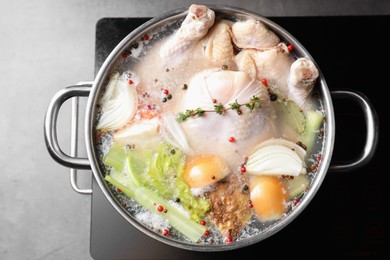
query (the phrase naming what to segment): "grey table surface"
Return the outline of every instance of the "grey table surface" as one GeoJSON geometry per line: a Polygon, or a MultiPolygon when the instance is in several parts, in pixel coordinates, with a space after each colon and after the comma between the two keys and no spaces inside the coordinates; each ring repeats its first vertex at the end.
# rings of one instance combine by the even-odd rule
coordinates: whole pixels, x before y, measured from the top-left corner
{"type": "MultiPolygon", "coordinates": [[[[7,1],[1,0],[0,5],[0,127],[0,163],[2,167],[0,185],[0,259],[91,259],[89,247],[91,208],[91,197],[75,193],[70,187],[68,169],[55,163],[47,152],[43,136],[43,122],[48,103],[54,94],[61,89],[78,81],[93,80],[94,68],[95,26],[101,17],[152,17],[168,10],[188,5],[189,1],[168,0],[164,1],[148,1],[70,0],[66,1],[52,0],[39,0],[35,1],[23,0],[7,1]]],[[[246,1],[231,1],[197,1],[197,3],[225,4],[245,8],[266,16],[313,16],[336,15],[390,15],[390,1],[316,0],[285,1],[281,0],[246,1]]],[[[61,146],[69,152],[70,132],[70,105],[66,103],[60,114],[58,126],[61,146]]],[[[91,178],[90,172],[86,171],[80,179],[80,186],[86,187],[90,186],[91,178]]],[[[81,155],[86,152],[81,149],[81,155]]]]}

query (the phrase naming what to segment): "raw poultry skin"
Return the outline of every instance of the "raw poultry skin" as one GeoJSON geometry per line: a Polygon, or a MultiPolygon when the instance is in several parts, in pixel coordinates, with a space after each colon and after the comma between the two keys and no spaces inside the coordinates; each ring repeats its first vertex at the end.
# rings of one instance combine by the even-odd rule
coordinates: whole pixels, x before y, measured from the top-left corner
{"type": "Polygon", "coordinates": [[[314,106],[311,102],[310,94],[320,73],[312,61],[307,58],[300,58],[296,60],[291,56],[287,46],[282,42],[275,47],[262,50],[246,49],[241,51],[234,59],[239,70],[248,73],[250,76],[259,80],[266,79],[271,89],[276,89],[282,93],[284,97],[295,102],[301,109],[305,110],[313,108],[314,106]]]}
{"type": "Polygon", "coordinates": [[[271,31],[262,23],[253,19],[249,19],[241,22],[237,22],[232,26],[233,40],[236,46],[243,49],[261,49],[273,47],[277,45],[280,41],[279,37],[271,31]]]}
{"type": "Polygon", "coordinates": [[[171,36],[165,44],[161,47],[160,54],[161,59],[165,65],[174,66],[181,63],[183,60],[188,59],[188,57],[191,53],[191,51],[201,38],[205,36],[210,28],[214,23],[215,17],[215,13],[210,9],[204,6],[198,5],[191,5],[188,13],[180,28],[171,36]]]}
{"type": "Polygon", "coordinates": [[[214,25],[205,38],[203,38],[201,42],[204,47],[204,51],[206,56],[211,64],[218,66],[227,65],[231,67],[231,63],[233,63],[234,53],[233,44],[231,38],[232,33],[231,30],[231,22],[222,20],[214,24],[214,25]]]}
{"type": "Polygon", "coordinates": [[[292,64],[289,75],[288,79],[289,99],[295,101],[301,109],[309,109],[314,107],[313,103],[311,102],[310,95],[317,79],[319,75],[319,71],[318,70],[312,61],[307,58],[299,58],[292,64]]]}
{"type": "Polygon", "coordinates": [[[294,60],[291,56],[287,47],[283,42],[275,47],[262,51],[251,49],[243,50],[235,57],[239,70],[242,70],[252,74],[250,71],[256,70],[256,78],[259,80],[263,79],[267,79],[269,85],[273,87],[277,88],[286,96],[288,96],[288,92],[287,79],[289,74],[290,68],[294,60]],[[250,69],[248,72],[248,67],[250,69]],[[252,67],[255,66],[255,69],[252,67]]]}
{"type": "Polygon", "coordinates": [[[182,123],[181,124],[188,140],[189,144],[196,154],[216,154],[224,158],[228,164],[231,170],[237,169],[254,145],[273,136],[274,132],[272,120],[272,111],[267,90],[260,82],[249,77],[246,73],[238,71],[227,71],[216,69],[210,69],[195,75],[191,81],[185,94],[177,109],[178,112],[200,107],[206,110],[213,111],[216,104],[221,103],[227,109],[231,103],[236,101],[241,104],[246,103],[254,96],[260,97],[261,108],[254,109],[251,113],[247,107],[242,107],[242,114],[238,115],[236,111],[232,110],[228,110],[222,115],[212,112],[206,113],[203,117],[192,118],[182,123]],[[229,137],[234,137],[236,142],[229,142],[229,137]]]}

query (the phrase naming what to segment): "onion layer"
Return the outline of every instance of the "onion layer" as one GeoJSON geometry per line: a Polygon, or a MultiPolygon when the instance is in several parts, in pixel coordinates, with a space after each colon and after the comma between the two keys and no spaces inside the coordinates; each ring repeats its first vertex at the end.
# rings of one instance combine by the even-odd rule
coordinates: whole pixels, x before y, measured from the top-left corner
{"type": "Polygon", "coordinates": [[[106,90],[102,98],[102,114],[95,129],[106,131],[109,131],[118,129],[122,127],[134,116],[138,102],[137,99],[137,93],[134,86],[130,86],[123,76],[120,78],[119,73],[115,73],[111,78],[106,90]]]}
{"type": "Polygon", "coordinates": [[[306,154],[305,150],[301,147],[289,141],[282,139],[270,139],[256,147],[253,153],[249,157],[246,165],[246,169],[249,174],[260,175],[282,175],[297,176],[306,172],[304,161],[303,161],[306,154]]]}

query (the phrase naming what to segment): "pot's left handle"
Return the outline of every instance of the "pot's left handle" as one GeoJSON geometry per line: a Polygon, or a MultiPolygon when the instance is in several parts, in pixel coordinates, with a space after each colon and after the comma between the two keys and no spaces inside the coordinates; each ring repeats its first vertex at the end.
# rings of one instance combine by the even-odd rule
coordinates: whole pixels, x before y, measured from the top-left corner
{"type": "Polygon", "coordinates": [[[83,82],[76,85],[65,88],[56,93],[49,104],[45,117],[44,124],[44,135],[47,148],[52,158],[60,164],[65,166],[71,168],[71,183],[74,190],[80,193],[91,194],[91,189],[83,190],[78,188],[76,182],[76,169],[91,169],[89,159],[77,157],[77,131],[78,109],[78,97],[89,96],[89,95],[93,82],[83,82]],[[72,104],[72,112],[71,155],[69,155],[63,152],[58,143],[57,134],[57,120],[59,111],[63,103],[67,100],[74,97],[72,104]]]}

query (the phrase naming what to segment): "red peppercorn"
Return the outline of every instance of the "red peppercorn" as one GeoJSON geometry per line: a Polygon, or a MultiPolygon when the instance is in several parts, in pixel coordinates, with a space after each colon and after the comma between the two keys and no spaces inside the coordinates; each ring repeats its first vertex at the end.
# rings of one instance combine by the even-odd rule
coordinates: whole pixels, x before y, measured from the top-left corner
{"type": "Polygon", "coordinates": [[[150,36],[146,34],[145,34],[143,38],[144,41],[148,41],[150,38],[150,36]]]}
{"type": "Polygon", "coordinates": [[[169,236],[170,234],[168,229],[164,229],[163,232],[164,237],[165,236],[169,236]]]}
{"type": "Polygon", "coordinates": [[[287,46],[289,47],[287,47],[289,51],[291,51],[295,48],[294,47],[291,43],[290,45],[287,46]]]}
{"type": "Polygon", "coordinates": [[[226,239],[226,243],[229,243],[233,242],[233,238],[231,237],[227,237],[226,239]]]}
{"type": "Polygon", "coordinates": [[[117,190],[120,194],[122,191],[122,190],[118,188],[117,189],[117,190]]]}
{"type": "Polygon", "coordinates": [[[261,79],[261,82],[266,86],[268,86],[268,80],[266,78],[262,78],[264,79],[261,79]]]}
{"type": "Polygon", "coordinates": [[[299,198],[295,198],[293,203],[292,206],[296,206],[300,201],[299,198]]]}
{"type": "Polygon", "coordinates": [[[241,173],[245,173],[246,172],[246,168],[247,167],[243,166],[241,168],[241,173]]]}
{"type": "Polygon", "coordinates": [[[130,85],[134,84],[134,81],[130,79],[128,82],[130,85]]]}
{"type": "Polygon", "coordinates": [[[205,220],[201,220],[200,223],[201,225],[205,226],[206,225],[206,221],[205,220]]]}
{"type": "Polygon", "coordinates": [[[122,53],[121,57],[122,55],[122,58],[126,58],[130,55],[126,53],[122,53]]]}
{"type": "Polygon", "coordinates": [[[161,212],[165,209],[164,208],[162,205],[159,205],[157,208],[158,211],[161,212]]]}
{"type": "Polygon", "coordinates": [[[170,90],[167,89],[163,90],[163,93],[166,95],[170,94],[169,93],[169,91],[170,90]]]}
{"type": "Polygon", "coordinates": [[[317,156],[317,162],[320,162],[322,158],[322,156],[320,152],[317,156]]]}
{"type": "Polygon", "coordinates": [[[234,142],[236,141],[234,137],[233,136],[229,138],[229,142],[233,143],[234,142]]]}
{"type": "Polygon", "coordinates": [[[249,206],[249,208],[253,208],[254,207],[252,203],[250,203],[249,206]]]}
{"type": "Polygon", "coordinates": [[[204,236],[209,236],[210,235],[210,231],[208,230],[207,229],[204,233],[204,236]]]}

